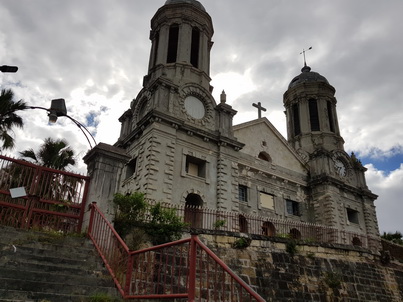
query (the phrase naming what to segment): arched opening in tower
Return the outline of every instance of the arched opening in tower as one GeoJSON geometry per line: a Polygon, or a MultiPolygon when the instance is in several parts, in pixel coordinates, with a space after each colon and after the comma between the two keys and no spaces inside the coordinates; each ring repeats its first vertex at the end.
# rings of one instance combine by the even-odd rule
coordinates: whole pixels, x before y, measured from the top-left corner
{"type": "Polygon", "coordinates": [[[190,63],[191,63],[193,67],[198,68],[199,66],[199,58],[200,38],[200,32],[198,28],[193,28],[192,31],[191,51],[190,63]]]}
{"type": "Polygon", "coordinates": [[[169,35],[168,46],[167,63],[175,63],[177,59],[178,46],[179,36],[179,26],[178,24],[174,24],[170,26],[169,35]]]}

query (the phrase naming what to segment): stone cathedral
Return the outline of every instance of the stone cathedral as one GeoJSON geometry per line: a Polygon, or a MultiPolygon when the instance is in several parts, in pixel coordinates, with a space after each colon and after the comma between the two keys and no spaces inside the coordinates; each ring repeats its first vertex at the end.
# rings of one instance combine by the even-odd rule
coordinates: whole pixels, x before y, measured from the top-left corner
{"type": "Polygon", "coordinates": [[[283,100],[287,121],[287,140],[279,133],[266,117],[233,126],[233,118],[237,111],[229,105],[224,91],[218,101],[213,98],[210,74],[210,52],[212,48],[213,24],[210,16],[200,2],[193,0],[168,0],[155,14],[151,21],[151,47],[148,70],[143,82],[143,88],[120,118],[121,132],[114,146],[101,143],[87,154],[85,160],[91,178],[90,201],[97,201],[106,213],[113,213],[111,202],[114,193],[144,192],[149,199],[180,205],[190,205],[286,220],[293,220],[320,224],[376,238],[379,234],[374,202],[377,196],[368,189],[365,179],[365,169],[354,154],[348,155],[344,150],[344,141],[340,134],[336,106],[335,89],[326,78],[305,65],[299,74],[292,79],[284,94],[283,100]]]}

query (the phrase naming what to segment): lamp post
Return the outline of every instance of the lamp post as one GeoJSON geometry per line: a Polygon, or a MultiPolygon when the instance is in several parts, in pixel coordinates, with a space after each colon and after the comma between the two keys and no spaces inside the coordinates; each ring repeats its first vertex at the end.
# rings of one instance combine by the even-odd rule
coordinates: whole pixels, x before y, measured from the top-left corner
{"type": "Polygon", "coordinates": [[[0,71],[4,73],[13,73],[17,72],[18,68],[17,66],[13,66],[3,65],[1,66],[0,67],[0,71]]]}
{"type": "Polygon", "coordinates": [[[91,133],[84,125],[73,118],[71,116],[67,115],[67,110],[65,104],[65,100],[63,99],[53,99],[55,100],[51,100],[51,107],[49,108],[40,107],[36,106],[27,106],[27,108],[32,109],[39,109],[48,111],[49,123],[55,123],[59,117],[63,116],[68,118],[75,123],[85,136],[92,150],[93,147],[89,138],[88,135],[90,136],[95,144],[96,145],[97,144],[95,140],[95,139],[91,133]]]}

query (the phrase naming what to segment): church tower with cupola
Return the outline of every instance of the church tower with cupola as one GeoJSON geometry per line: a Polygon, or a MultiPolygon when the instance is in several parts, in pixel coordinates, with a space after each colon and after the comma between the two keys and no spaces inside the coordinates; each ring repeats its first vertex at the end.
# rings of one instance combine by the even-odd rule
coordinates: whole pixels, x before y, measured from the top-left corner
{"type": "Polygon", "coordinates": [[[288,142],[297,151],[309,168],[310,199],[313,204],[316,222],[339,229],[343,229],[360,234],[370,234],[374,236],[378,236],[378,227],[374,204],[376,197],[367,187],[364,174],[366,170],[354,154],[348,155],[344,149],[344,141],[340,133],[336,108],[335,88],[329,84],[328,80],[305,64],[300,75],[294,77],[284,95],[284,105],[286,109],[288,142]]]}
{"type": "Polygon", "coordinates": [[[201,3],[194,0],[168,0],[156,13],[151,21],[150,39],[152,44],[150,53],[148,73],[144,78],[143,88],[131,104],[130,108],[119,118],[122,124],[120,137],[115,146],[126,150],[131,158],[123,173],[121,190],[128,192],[139,191],[145,193],[147,197],[155,200],[186,205],[208,206],[225,209],[231,194],[226,194],[234,186],[226,171],[231,165],[231,160],[243,145],[235,139],[232,129],[232,120],[236,112],[226,102],[226,95],[222,93],[220,103],[216,103],[211,93],[213,88],[210,84],[210,52],[213,45],[212,38],[214,30],[211,18],[201,3]]]}

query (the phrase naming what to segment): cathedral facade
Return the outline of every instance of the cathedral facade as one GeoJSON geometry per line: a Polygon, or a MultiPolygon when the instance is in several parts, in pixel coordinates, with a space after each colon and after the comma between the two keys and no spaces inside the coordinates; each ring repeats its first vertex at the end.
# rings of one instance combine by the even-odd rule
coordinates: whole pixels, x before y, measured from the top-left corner
{"type": "Polygon", "coordinates": [[[267,118],[261,118],[233,126],[233,116],[238,112],[227,103],[225,92],[221,94],[220,100],[214,100],[210,83],[210,52],[213,45],[212,38],[214,30],[211,18],[201,3],[194,0],[168,0],[156,13],[151,21],[150,39],[152,44],[150,53],[148,72],[143,81],[143,88],[120,118],[121,130],[119,138],[113,146],[101,143],[86,155],[85,160],[91,177],[90,200],[98,201],[106,212],[112,215],[111,201],[114,193],[142,192],[150,199],[177,205],[202,207],[278,219],[314,223],[377,238],[379,234],[374,202],[377,196],[368,189],[365,180],[365,169],[356,157],[345,153],[337,116],[335,90],[325,78],[305,65],[298,76],[292,79],[284,95],[283,99],[287,120],[287,140],[280,134],[267,118]]]}

